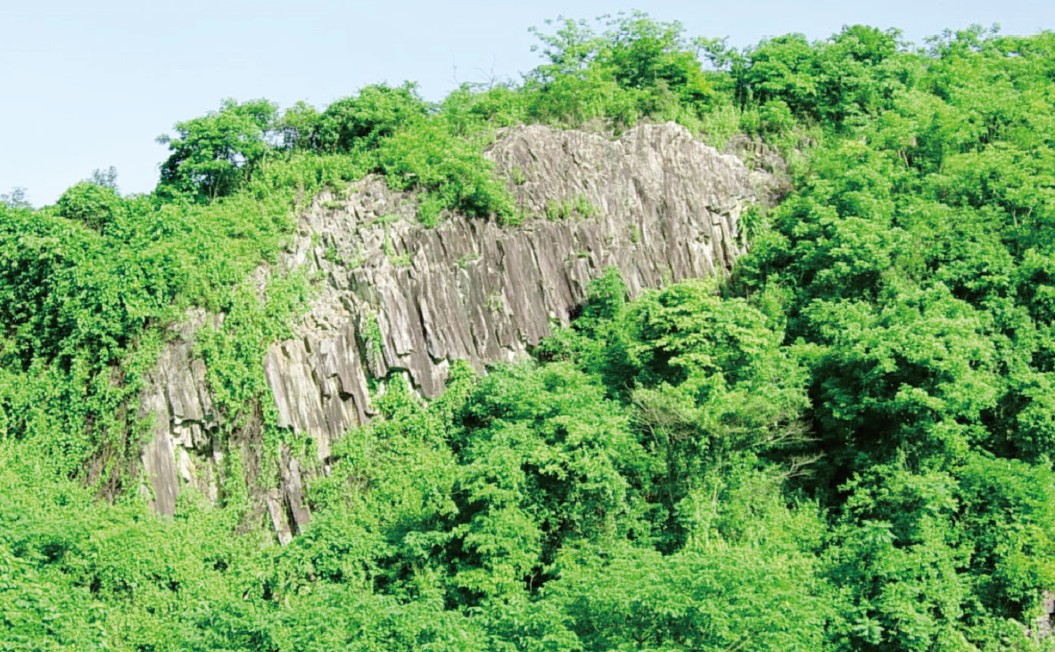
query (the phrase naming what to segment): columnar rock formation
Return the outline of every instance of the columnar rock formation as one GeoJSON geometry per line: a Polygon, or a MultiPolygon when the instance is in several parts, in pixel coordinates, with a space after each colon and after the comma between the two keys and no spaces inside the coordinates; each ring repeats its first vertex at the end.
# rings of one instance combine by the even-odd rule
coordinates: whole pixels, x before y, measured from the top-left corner
{"type": "MultiPolygon", "coordinates": [[[[773,191],[772,176],[748,170],[738,158],[709,148],[678,125],[643,125],[614,140],[599,135],[534,126],[515,128],[502,133],[487,154],[508,180],[525,221],[515,227],[454,215],[432,229],[415,222],[415,197],[388,190],[381,178],[369,177],[339,196],[324,192],[300,218],[298,230],[280,265],[305,270],[319,280],[318,296],[295,329],[297,338],[273,344],[263,363],[281,426],[313,439],[322,463],[329,456],[332,443],[370,415],[368,379],[382,380],[403,373],[425,397],[441,392],[451,360],[466,359],[479,368],[493,362],[517,359],[549,333],[555,324],[566,324],[585,297],[587,284],[610,266],[617,267],[632,294],[682,279],[723,273],[745,248],[737,227],[743,210],[773,191]]],[[[214,420],[201,366],[189,353],[194,331],[207,317],[197,314],[163,354],[143,397],[143,416],[153,416],[153,440],[144,448],[143,461],[158,511],[171,512],[180,484],[198,484],[209,495],[220,456],[208,434],[214,420]]],[[[309,518],[300,498],[302,481],[297,461],[284,454],[279,487],[268,500],[281,539],[309,518]]]]}

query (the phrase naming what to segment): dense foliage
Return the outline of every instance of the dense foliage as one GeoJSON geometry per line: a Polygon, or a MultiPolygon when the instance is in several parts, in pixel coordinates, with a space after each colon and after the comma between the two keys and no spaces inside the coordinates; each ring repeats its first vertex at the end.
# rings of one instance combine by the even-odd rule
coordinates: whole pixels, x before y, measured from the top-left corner
{"type": "Polygon", "coordinates": [[[820,43],[789,34],[740,50],[635,13],[592,24],[566,20],[539,34],[543,63],[520,83],[458,89],[436,106],[423,101],[412,86],[371,86],[320,111],[303,103],[283,111],[268,101],[225,102],[217,112],[177,124],[155,193],[122,197],[112,170],[72,186],[55,205],[34,211],[17,191],[0,197],[0,650],[730,650],[1049,650],[1032,625],[1055,573],[1055,34],[1011,38],[977,29],[937,36],[920,49],[895,34],[855,25],[820,43]],[[631,300],[613,272],[595,282],[580,319],[539,345],[532,361],[494,368],[483,377],[456,363],[444,395],[424,403],[396,377],[374,400],[380,417],[337,443],[328,470],[308,487],[312,525],[283,548],[259,521],[235,454],[218,505],[187,488],[170,520],[151,515],[139,494],[134,462],[145,428],[135,417],[135,398],[170,325],[195,306],[226,314],[223,324],[201,330],[197,350],[227,424],[258,418],[267,446],[303,444],[274,424],[258,362],[269,343],[282,337],[309,291],[307,278],[275,278],[261,296],[248,274],[278,252],[300,206],[318,190],[377,173],[392,186],[422,193],[420,220],[434,225],[450,210],[507,222],[523,218],[481,154],[497,128],[532,120],[615,133],[641,120],[677,120],[719,147],[737,132],[764,140],[789,162],[794,188],[781,205],[751,217],[752,249],[727,280],[680,283],[631,300]]]}

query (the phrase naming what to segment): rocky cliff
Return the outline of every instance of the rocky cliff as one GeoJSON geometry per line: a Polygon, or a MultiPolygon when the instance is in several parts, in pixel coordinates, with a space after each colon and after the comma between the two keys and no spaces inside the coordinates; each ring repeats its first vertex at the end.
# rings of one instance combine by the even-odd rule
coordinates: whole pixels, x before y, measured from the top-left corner
{"type": "MultiPolygon", "coordinates": [[[[727,271],[745,246],[738,230],[739,217],[750,204],[768,196],[776,188],[769,173],[749,171],[739,159],[706,146],[681,127],[669,124],[639,126],[614,140],[599,135],[534,126],[511,129],[501,134],[487,155],[508,180],[525,221],[516,227],[453,215],[432,229],[415,221],[416,198],[389,190],[381,178],[369,177],[339,196],[324,192],[300,218],[298,230],[279,264],[287,269],[304,269],[318,280],[318,291],[307,315],[295,326],[296,338],[274,344],[262,362],[281,426],[311,438],[323,465],[335,440],[370,417],[369,381],[403,373],[425,397],[441,392],[451,360],[466,359],[479,368],[496,361],[516,359],[547,335],[555,324],[566,324],[584,299],[587,283],[610,266],[617,267],[632,294],[682,279],[727,271]]],[[[195,329],[214,317],[196,313],[174,333],[143,393],[140,415],[153,421],[153,438],[143,449],[142,462],[156,509],[170,514],[181,486],[192,483],[213,497],[222,456],[210,433],[216,426],[202,363],[191,355],[195,329]]],[[[300,463],[284,450],[276,488],[264,497],[281,540],[310,518],[303,505],[300,463]]]]}

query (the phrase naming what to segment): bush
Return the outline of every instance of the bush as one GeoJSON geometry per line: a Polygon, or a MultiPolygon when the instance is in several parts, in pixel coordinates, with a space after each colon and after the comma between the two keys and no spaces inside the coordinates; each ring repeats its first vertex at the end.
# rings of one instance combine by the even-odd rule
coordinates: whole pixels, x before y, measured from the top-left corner
{"type": "Polygon", "coordinates": [[[412,125],[426,116],[428,108],[424,101],[417,95],[414,85],[409,83],[395,89],[385,85],[373,85],[364,87],[356,96],[342,99],[333,103],[319,116],[314,128],[313,141],[320,150],[331,152],[348,152],[375,149],[383,139],[391,136],[401,129],[412,125]]]}
{"type": "Polygon", "coordinates": [[[418,189],[426,191],[438,199],[430,200],[429,206],[434,210],[438,206],[476,217],[496,216],[501,218],[512,214],[514,206],[508,190],[494,173],[492,164],[483,157],[480,147],[472,141],[454,136],[444,123],[437,119],[415,123],[382,142],[377,153],[378,165],[390,186],[402,190],[418,189]]]}

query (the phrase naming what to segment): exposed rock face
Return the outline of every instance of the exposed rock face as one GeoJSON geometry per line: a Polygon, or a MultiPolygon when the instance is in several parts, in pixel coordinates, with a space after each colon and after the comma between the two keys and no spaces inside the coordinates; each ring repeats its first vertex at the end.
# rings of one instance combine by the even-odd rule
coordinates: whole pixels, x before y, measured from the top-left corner
{"type": "MultiPolygon", "coordinates": [[[[395,373],[405,374],[425,397],[441,392],[451,360],[466,359],[478,367],[521,356],[559,324],[566,324],[585,297],[587,284],[610,266],[617,267],[632,294],[682,279],[725,272],[744,249],[737,227],[741,212],[773,189],[769,174],[749,171],[736,156],[724,155],[694,139],[686,129],[671,124],[641,126],[614,140],[591,134],[534,126],[511,129],[502,134],[487,154],[507,179],[526,218],[522,226],[501,226],[492,221],[453,216],[431,230],[415,223],[415,198],[388,190],[380,178],[362,180],[344,199],[324,193],[301,218],[298,231],[282,263],[289,269],[302,268],[320,278],[320,293],[296,331],[298,338],[273,344],[263,363],[281,425],[313,439],[322,462],[329,458],[332,442],[370,416],[368,378],[382,380],[395,373]]],[[[159,511],[169,512],[180,482],[211,483],[202,463],[184,463],[181,456],[202,457],[211,411],[197,362],[190,358],[188,345],[179,339],[163,356],[143,400],[144,411],[155,416],[154,440],[144,450],[143,459],[159,511]]],[[[308,520],[299,498],[301,480],[295,459],[283,459],[280,473],[287,520],[295,526],[308,520]]],[[[282,539],[283,531],[278,506],[268,501],[282,539]]]]}
{"type": "Polygon", "coordinates": [[[1035,617],[1031,628],[1027,628],[1027,636],[1034,638],[1034,640],[1044,640],[1050,638],[1055,632],[1055,592],[1045,590],[1042,596],[1041,609],[1040,613],[1035,617]]]}
{"type": "Polygon", "coordinates": [[[212,435],[216,422],[206,383],[204,362],[192,356],[194,335],[206,322],[205,311],[191,311],[184,322],[172,329],[173,340],[163,349],[155,368],[146,378],[144,391],[140,399],[139,418],[150,421],[151,440],[143,447],[141,458],[144,470],[153,484],[152,503],[158,513],[172,515],[181,484],[195,484],[211,499],[216,499],[215,470],[222,461],[222,452],[214,444],[212,435]]]}

